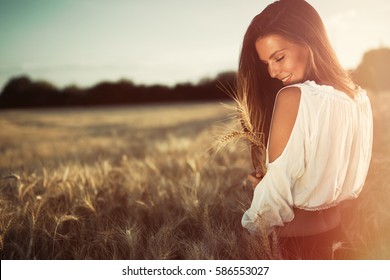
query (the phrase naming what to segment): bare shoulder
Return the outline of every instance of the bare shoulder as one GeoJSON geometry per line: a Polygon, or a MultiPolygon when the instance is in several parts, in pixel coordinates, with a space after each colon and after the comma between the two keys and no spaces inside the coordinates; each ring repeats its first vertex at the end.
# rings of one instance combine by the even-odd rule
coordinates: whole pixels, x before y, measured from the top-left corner
{"type": "Polygon", "coordinates": [[[301,96],[301,90],[297,87],[288,87],[281,90],[277,96],[275,103],[275,106],[273,114],[270,133],[269,154],[269,161],[271,162],[278,158],[281,155],[287,144],[295,124],[298,113],[301,96]]]}
{"type": "Polygon", "coordinates": [[[301,96],[301,92],[300,88],[296,87],[286,87],[288,88],[283,88],[278,94],[276,100],[276,104],[275,108],[276,110],[278,106],[289,107],[296,107],[297,111],[298,110],[301,96]]]}

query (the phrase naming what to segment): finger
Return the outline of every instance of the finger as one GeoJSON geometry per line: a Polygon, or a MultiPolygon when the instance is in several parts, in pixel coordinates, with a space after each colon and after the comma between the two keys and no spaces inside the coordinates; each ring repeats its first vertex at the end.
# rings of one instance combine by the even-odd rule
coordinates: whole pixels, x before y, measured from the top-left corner
{"type": "Polygon", "coordinates": [[[247,176],[247,178],[250,182],[255,183],[259,180],[258,179],[252,175],[251,174],[247,176]]]}
{"type": "Polygon", "coordinates": [[[256,169],[255,174],[256,172],[256,177],[261,177],[262,173],[261,167],[259,166],[257,166],[256,169]]]}

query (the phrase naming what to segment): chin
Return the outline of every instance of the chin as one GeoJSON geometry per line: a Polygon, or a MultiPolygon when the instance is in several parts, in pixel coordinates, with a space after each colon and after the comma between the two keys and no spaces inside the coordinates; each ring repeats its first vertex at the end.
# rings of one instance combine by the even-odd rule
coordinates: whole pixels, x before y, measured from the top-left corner
{"type": "Polygon", "coordinates": [[[306,81],[305,79],[297,79],[293,80],[291,79],[289,80],[284,83],[282,83],[286,86],[295,84],[302,83],[306,81]]]}

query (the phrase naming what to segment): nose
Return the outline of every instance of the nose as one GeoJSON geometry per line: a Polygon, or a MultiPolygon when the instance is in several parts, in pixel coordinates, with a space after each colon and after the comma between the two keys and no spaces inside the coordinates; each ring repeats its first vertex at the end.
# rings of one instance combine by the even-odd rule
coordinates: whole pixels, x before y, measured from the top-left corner
{"type": "Polygon", "coordinates": [[[268,70],[269,74],[272,78],[276,78],[279,72],[279,66],[278,68],[275,64],[269,63],[268,66],[268,70]]]}

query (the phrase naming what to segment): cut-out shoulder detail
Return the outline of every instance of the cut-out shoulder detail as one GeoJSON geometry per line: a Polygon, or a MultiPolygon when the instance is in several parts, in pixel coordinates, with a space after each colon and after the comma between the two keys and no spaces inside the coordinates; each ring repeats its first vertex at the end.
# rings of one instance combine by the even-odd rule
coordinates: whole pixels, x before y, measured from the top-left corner
{"type": "Polygon", "coordinates": [[[281,90],[278,94],[276,98],[272,119],[271,124],[269,143],[268,151],[269,159],[270,164],[279,157],[283,152],[287,144],[295,124],[298,113],[301,95],[301,90],[297,87],[286,87],[281,90]]]}

